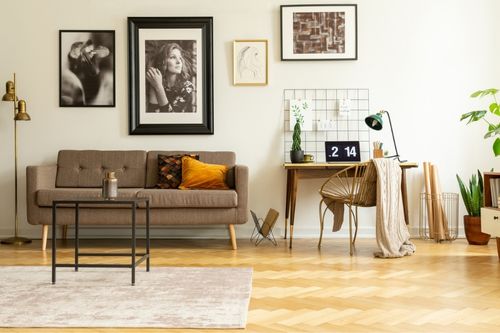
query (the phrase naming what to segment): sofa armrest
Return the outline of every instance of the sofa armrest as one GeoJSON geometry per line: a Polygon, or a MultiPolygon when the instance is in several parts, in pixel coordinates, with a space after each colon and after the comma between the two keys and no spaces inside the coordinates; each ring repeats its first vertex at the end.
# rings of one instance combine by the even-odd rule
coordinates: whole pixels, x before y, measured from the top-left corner
{"type": "Polygon", "coordinates": [[[236,165],[234,169],[235,171],[235,189],[237,193],[238,197],[238,214],[237,219],[238,223],[246,223],[248,219],[248,179],[249,181],[248,167],[243,165],[236,165]]]}
{"type": "Polygon", "coordinates": [[[27,166],[26,171],[26,184],[27,188],[26,192],[27,200],[27,219],[30,224],[39,224],[39,211],[40,209],[36,201],[36,194],[39,189],[48,189],[55,188],[57,169],[57,165],[50,165],[48,166],[27,166]]]}

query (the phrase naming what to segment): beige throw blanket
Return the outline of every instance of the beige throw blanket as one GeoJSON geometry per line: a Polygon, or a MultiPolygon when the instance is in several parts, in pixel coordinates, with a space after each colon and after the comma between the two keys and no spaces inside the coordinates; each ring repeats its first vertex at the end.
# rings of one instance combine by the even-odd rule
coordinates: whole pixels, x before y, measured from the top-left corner
{"type": "Polygon", "coordinates": [[[410,255],[415,252],[416,246],[409,240],[410,236],[405,221],[402,201],[401,188],[401,182],[402,172],[398,161],[383,158],[373,159],[377,172],[377,197],[376,220],[376,239],[380,251],[373,254],[377,257],[386,258],[395,258],[410,255]]]}

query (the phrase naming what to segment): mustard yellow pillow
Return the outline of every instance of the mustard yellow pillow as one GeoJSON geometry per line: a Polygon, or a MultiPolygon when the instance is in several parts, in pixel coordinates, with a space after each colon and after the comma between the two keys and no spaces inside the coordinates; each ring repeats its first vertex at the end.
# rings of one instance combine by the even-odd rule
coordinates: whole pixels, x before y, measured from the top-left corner
{"type": "Polygon", "coordinates": [[[204,163],[185,155],[182,159],[182,182],[178,188],[183,190],[190,189],[229,189],[225,181],[228,167],[224,165],[212,164],[204,163]]]}

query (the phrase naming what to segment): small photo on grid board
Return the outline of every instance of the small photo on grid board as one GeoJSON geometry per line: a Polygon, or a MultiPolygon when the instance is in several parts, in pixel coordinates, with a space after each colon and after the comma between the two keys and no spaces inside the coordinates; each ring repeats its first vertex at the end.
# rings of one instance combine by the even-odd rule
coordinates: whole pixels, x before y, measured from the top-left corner
{"type": "Polygon", "coordinates": [[[294,99],[290,101],[290,131],[293,131],[295,125],[297,121],[297,117],[300,115],[302,116],[303,122],[301,126],[301,131],[312,131],[313,129],[312,123],[313,113],[313,100],[298,99],[294,99]]]}

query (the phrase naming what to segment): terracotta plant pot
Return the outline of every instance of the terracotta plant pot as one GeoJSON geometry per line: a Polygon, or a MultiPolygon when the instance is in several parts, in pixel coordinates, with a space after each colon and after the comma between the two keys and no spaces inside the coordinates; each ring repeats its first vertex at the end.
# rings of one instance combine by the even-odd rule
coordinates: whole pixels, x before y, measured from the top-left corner
{"type": "Polygon", "coordinates": [[[481,232],[481,216],[476,216],[464,215],[464,225],[465,233],[468,243],[472,245],[487,245],[491,235],[481,232]]]}

